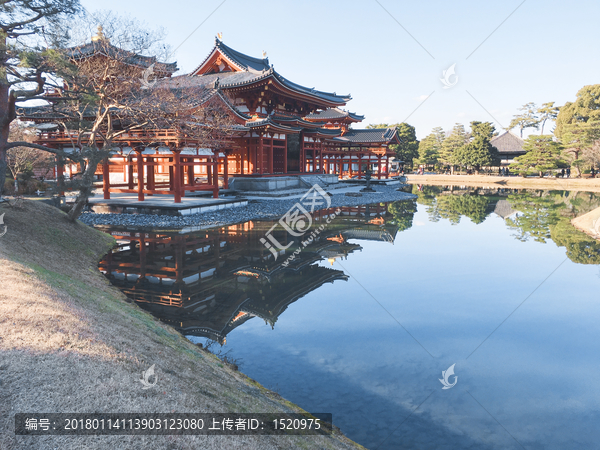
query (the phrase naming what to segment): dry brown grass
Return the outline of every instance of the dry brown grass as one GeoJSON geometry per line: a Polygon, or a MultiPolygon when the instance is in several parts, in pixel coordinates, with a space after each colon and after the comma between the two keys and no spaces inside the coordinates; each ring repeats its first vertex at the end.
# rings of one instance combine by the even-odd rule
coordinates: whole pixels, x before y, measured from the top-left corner
{"type": "Polygon", "coordinates": [[[199,349],[173,330],[128,301],[120,291],[110,285],[97,269],[97,261],[113,244],[112,238],[82,224],[66,222],[64,213],[44,204],[25,201],[22,208],[0,205],[8,231],[0,240],[0,449],[7,449],[201,449],[217,449],[360,448],[343,436],[322,437],[126,436],[69,437],[65,436],[27,437],[14,435],[14,414],[20,412],[290,412],[300,409],[220,362],[216,357],[199,349]],[[139,380],[141,373],[154,363],[159,382],[155,388],[143,390],[139,380]]]}
{"type": "Polygon", "coordinates": [[[409,183],[414,184],[439,185],[454,185],[480,187],[527,189],[562,190],[600,192],[600,178],[536,178],[538,177],[525,178],[516,176],[506,177],[479,175],[419,175],[409,174],[407,177],[409,183]]]}

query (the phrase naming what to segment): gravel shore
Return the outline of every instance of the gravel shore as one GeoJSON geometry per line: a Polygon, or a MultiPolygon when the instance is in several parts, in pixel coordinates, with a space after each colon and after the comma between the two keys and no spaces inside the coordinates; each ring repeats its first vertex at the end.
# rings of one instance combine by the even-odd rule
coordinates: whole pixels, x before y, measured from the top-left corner
{"type": "MultiPolygon", "coordinates": [[[[239,223],[251,220],[270,219],[279,217],[286,213],[298,200],[297,198],[289,199],[270,199],[252,200],[246,207],[239,207],[207,213],[184,216],[151,215],[135,214],[99,214],[88,212],[81,215],[80,220],[89,225],[135,226],[142,228],[172,228],[199,227],[206,228],[239,223]]],[[[358,206],[368,204],[415,199],[415,195],[397,190],[399,185],[392,186],[375,186],[376,192],[372,193],[362,193],[362,197],[352,197],[341,194],[331,193],[331,207],[358,206]]]]}

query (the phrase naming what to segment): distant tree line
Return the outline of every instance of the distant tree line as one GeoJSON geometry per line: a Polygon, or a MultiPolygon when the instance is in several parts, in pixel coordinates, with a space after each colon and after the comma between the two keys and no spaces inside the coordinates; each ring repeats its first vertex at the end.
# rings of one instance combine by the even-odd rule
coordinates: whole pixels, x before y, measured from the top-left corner
{"type": "MultiPolygon", "coordinates": [[[[523,145],[524,155],[517,157],[509,167],[510,170],[523,176],[534,175],[543,176],[549,173],[563,176],[561,169],[573,169],[575,176],[580,177],[585,173],[591,172],[597,174],[600,169],[600,84],[583,87],[578,93],[574,102],[568,102],[562,107],[555,106],[555,102],[547,102],[538,107],[535,103],[529,102],[522,106],[509,124],[508,131],[517,128],[522,139],[523,132],[528,129],[540,131],[540,134],[531,134],[525,140],[523,145]],[[544,133],[550,123],[556,123],[550,134],[544,133]]],[[[404,162],[406,168],[411,169],[421,166],[430,170],[447,171],[453,174],[457,168],[478,173],[483,168],[499,167],[500,160],[497,150],[491,143],[492,138],[498,135],[492,123],[472,121],[468,133],[463,124],[457,123],[450,132],[436,126],[426,137],[419,141],[416,137],[415,127],[407,123],[370,125],[369,128],[397,127],[402,144],[390,147],[395,150],[398,158],[404,162]]]]}

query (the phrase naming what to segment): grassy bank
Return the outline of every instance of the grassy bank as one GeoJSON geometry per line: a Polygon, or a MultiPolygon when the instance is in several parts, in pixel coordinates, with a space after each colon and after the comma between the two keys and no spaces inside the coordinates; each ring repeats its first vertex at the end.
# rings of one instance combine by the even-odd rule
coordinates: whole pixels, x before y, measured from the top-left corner
{"type": "Polygon", "coordinates": [[[97,269],[98,260],[114,245],[113,238],[79,223],[69,223],[62,212],[42,203],[25,201],[21,208],[0,204],[7,231],[0,241],[0,449],[7,449],[201,449],[257,449],[322,448],[339,449],[362,448],[338,433],[331,437],[308,437],[144,436],[26,437],[14,435],[14,413],[26,412],[300,412],[299,408],[223,363],[213,355],[200,349],[132,303],[117,289],[111,286],[97,269]],[[143,390],[139,378],[154,363],[158,382],[154,388],[143,390]]]}
{"type": "Polygon", "coordinates": [[[516,176],[504,177],[489,175],[415,175],[411,174],[407,175],[408,183],[417,184],[442,185],[454,185],[480,187],[539,189],[552,190],[562,190],[579,191],[600,192],[600,178],[547,178],[531,177],[525,178],[516,176]]]}

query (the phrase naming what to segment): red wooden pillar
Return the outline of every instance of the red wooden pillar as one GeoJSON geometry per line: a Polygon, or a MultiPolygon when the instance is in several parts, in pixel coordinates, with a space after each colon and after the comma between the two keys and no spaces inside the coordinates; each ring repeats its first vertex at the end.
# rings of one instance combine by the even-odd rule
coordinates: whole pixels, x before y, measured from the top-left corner
{"type": "Polygon", "coordinates": [[[185,163],[190,164],[188,163],[193,163],[190,165],[186,165],[184,170],[187,176],[187,185],[189,185],[193,186],[194,184],[194,165],[193,167],[194,159],[192,158],[185,158],[185,163]]]}
{"type": "Polygon", "coordinates": [[[188,158],[183,158],[180,162],[181,166],[180,175],[180,185],[182,196],[185,196],[185,188],[186,184],[185,181],[186,167],[188,167],[184,164],[188,161],[188,158]]]}
{"type": "Polygon", "coordinates": [[[130,153],[127,158],[128,181],[128,188],[132,190],[134,189],[134,174],[133,159],[130,151],[130,153]]]}
{"type": "Polygon", "coordinates": [[[361,179],[362,177],[362,155],[360,152],[358,155],[358,179],[361,179]]]}
{"type": "Polygon", "coordinates": [[[145,238],[140,236],[139,244],[139,248],[140,270],[140,276],[141,278],[145,278],[146,272],[146,247],[145,238]]]}
{"type": "Polygon", "coordinates": [[[257,163],[259,167],[259,174],[262,175],[264,166],[263,159],[263,149],[264,151],[263,144],[263,135],[261,134],[259,138],[258,159],[257,163]]]}
{"type": "Polygon", "coordinates": [[[228,189],[228,179],[229,175],[228,168],[229,161],[228,160],[228,153],[229,152],[225,151],[224,162],[224,181],[223,183],[224,189],[228,189]]]}
{"type": "Polygon", "coordinates": [[[283,152],[283,173],[286,174],[287,174],[287,136],[289,135],[285,135],[285,146],[283,152]]]}
{"type": "Polygon", "coordinates": [[[181,203],[182,192],[181,189],[181,175],[180,154],[178,149],[172,149],[173,155],[173,163],[172,170],[172,189],[174,192],[174,203],[181,203]]]}
{"type": "Polygon", "coordinates": [[[110,199],[110,174],[108,161],[108,157],[106,158],[105,158],[102,165],[103,171],[103,189],[104,199],[110,199]]]}
{"type": "Polygon", "coordinates": [[[303,130],[300,134],[300,161],[299,168],[301,173],[305,173],[306,171],[306,163],[305,152],[304,137],[304,133],[303,130]]]}
{"type": "MultiPolygon", "coordinates": [[[[148,190],[154,191],[156,187],[155,186],[155,170],[156,166],[155,163],[155,159],[152,157],[148,157],[147,160],[147,186],[148,190]]],[[[150,195],[154,195],[152,194],[147,194],[150,195]]]]}
{"type": "Polygon", "coordinates": [[[245,174],[244,165],[244,149],[240,149],[240,174],[243,175],[245,174]]]}
{"type": "Polygon", "coordinates": [[[138,201],[144,201],[144,163],[142,154],[142,150],[136,150],[137,158],[137,173],[138,181],[137,185],[138,195],[138,201]]]}
{"type": "Polygon", "coordinates": [[[321,140],[319,140],[319,173],[323,173],[324,169],[324,164],[323,166],[324,161],[323,154],[323,141],[321,140]]]}
{"type": "Polygon", "coordinates": [[[350,179],[353,175],[352,168],[352,156],[353,155],[349,154],[349,164],[348,170],[350,179]]]}
{"type": "Polygon", "coordinates": [[[378,155],[378,168],[377,175],[378,179],[381,179],[381,155],[378,155]]]}
{"type": "Polygon", "coordinates": [[[390,156],[386,155],[386,171],[385,178],[388,179],[389,177],[389,157],[390,156]]]}
{"type": "Polygon", "coordinates": [[[218,198],[219,196],[219,191],[218,176],[219,172],[218,167],[219,153],[217,150],[213,159],[213,198],[218,198]]]}
{"type": "Polygon", "coordinates": [[[252,164],[250,145],[251,147],[251,139],[249,138],[248,140],[247,151],[248,173],[255,173],[255,165],[251,167],[251,162],[252,164]]]}
{"type": "Polygon", "coordinates": [[[269,173],[272,174],[274,173],[274,147],[273,149],[274,140],[272,134],[270,139],[269,156],[269,173]]]}

